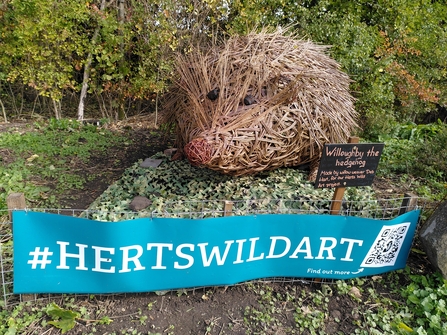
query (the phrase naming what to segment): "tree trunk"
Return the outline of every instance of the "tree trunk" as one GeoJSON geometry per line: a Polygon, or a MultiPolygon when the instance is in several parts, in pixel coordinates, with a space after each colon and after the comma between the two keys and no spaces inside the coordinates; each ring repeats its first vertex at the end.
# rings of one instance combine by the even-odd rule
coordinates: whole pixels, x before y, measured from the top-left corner
{"type": "Polygon", "coordinates": [[[6,123],[8,122],[7,119],[5,108],[3,103],[2,102],[1,98],[0,100],[0,105],[2,109],[4,120],[5,124],[6,123]]]}
{"type": "MultiPolygon", "coordinates": [[[[80,99],[78,107],[78,120],[83,120],[84,118],[85,100],[87,93],[91,67],[93,56],[90,51],[87,58],[87,63],[85,64],[83,76],[83,81],[80,95],[80,99]]],[[[98,25],[94,32],[91,43],[95,44],[99,34],[100,26],[98,25]]],[[[101,0],[100,11],[104,11],[106,5],[105,0],[101,0]]]]}
{"type": "MultiPolygon", "coordinates": [[[[123,29],[124,24],[125,14],[124,0],[118,0],[119,2],[119,13],[120,31],[120,35],[123,36],[123,29]]],[[[125,117],[124,98],[124,97],[122,92],[120,92],[119,97],[119,102],[118,119],[122,121],[125,117]]],[[[123,63],[124,59],[124,48],[123,40],[122,39],[120,47],[122,56],[121,63],[123,63]]]]}
{"type": "Polygon", "coordinates": [[[55,114],[55,118],[58,120],[61,119],[61,105],[60,101],[54,100],[52,99],[55,114]]]}

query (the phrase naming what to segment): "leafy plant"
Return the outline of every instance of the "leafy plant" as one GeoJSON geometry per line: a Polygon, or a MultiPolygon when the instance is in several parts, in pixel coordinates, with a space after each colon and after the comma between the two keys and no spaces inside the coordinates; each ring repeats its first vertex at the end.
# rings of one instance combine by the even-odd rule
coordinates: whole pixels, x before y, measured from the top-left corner
{"type": "Polygon", "coordinates": [[[414,149],[414,154],[417,158],[411,168],[410,171],[413,175],[441,181],[447,181],[447,175],[445,171],[447,171],[447,127],[444,125],[435,135],[428,138],[424,141],[417,144],[414,149]]]}
{"type": "Polygon", "coordinates": [[[2,49],[5,55],[4,59],[9,64],[7,77],[10,82],[20,82],[33,88],[43,96],[48,97],[54,102],[55,113],[56,117],[60,117],[60,102],[66,89],[76,89],[76,83],[73,76],[73,65],[81,61],[79,57],[85,50],[88,37],[80,28],[88,24],[90,18],[89,9],[85,2],[68,0],[62,5],[50,0],[31,0],[26,2],[16,1],[11,1],[9,6],[5,7],[4,24],[0,25],[2,33],[2,49]],[[34,19],[38,17],[38,22],[34,19]]]}
{"type": "MultiPolygon", "coordinates": [[[[330,200],[332,196],[332,189],[315,189],[313,184],[307,180],[308,173],[297,169],[289,168],[280,169],[253,176],[245,176],[233,178],[208,169],[194,167],[186,161],[172,161],[160,152],[151,158],[156,159],[161,159],[163,163],[157,168],[145,168],[140,166],[141,162],[137,162],[123,173],[122,178],[112,185],[97,199],[91,204],[90,209],[94,210],[89,216],[94,219],[114,221],[156,215],[169,215],[173,217],[207,217],[220,216],[224,208],[224,200],[234,200],[233,209],[233,215],[246,215],[252,213],[328,213],[330,208],[330,200]],[[145,196],[152,202],[145,210],[134,212],[130,210],[129,205],[135,196],[145,196]]],[[[366,214],[370,209],[369,215],[374,215],[374,209],[378,209],[379,205],[374,199],[374,191],[369,187],[346,191],[346,201],[355,201],[361,198],[370,200],[353,205],[351,209],[359,212],[362,208],[366,214]]]]}
{"type": "Polygon", "coordinates": [[[355,334],[412,334],[431,335],[444,334],[447,324],[446,298],[447,294],[447,281],[443,279],[440,273],[436,273],[428,275],[412,275],[410,269],[406,269],[388,273],[385,277],[377,276],[366,280],[358,279],[351,281],[336,281],[337,295],[351,295],[355,287],[360,289],[362,293],[360,301],[356,297],[351,297],[358,301],[358,306],[353,313],[361,315],[361,318],[357,317],[352,320],[356,327],[355,334]],[[394,296],[382,295],[376,287],[382,285],[389,285],[393,290],[394,296]],[[372,306],[367,308],[364,306],[372,306]]]}
{"type": "Polygon", "coordinates": [[[305,295],[298,299],[298,306],[295,311],[294,319],[301,333],[306,330],[313,335],[320,334],[324,333],[325,326],[325,322],[327,318],[328,309],[328,305],[329,299],[327,295],[328,291],[326,289],[324,294],[321,290],[317,290],[312,296],[312,303],[305,303],[305,295]]]}
{"type": "Polygon", "coordinates": [[[80,315],[79,313],[69,310],[63,309],[54,303],[52,303],[47,307],[46,312],[52,319],[52,321],[48,321],[48,324],[52,325],[60,329],[62,334],[72,329],[75,325],[75,321],[80,315]]]}
{"type": "Polygon", "coordinates": [[[393,126],[393,131],[378,137],[379,141],[385,144],[377,172],[377,175],[386,177],[398,175],[406,177],[413,180],[412,183],[417,194],[435,200],[440,200],[444,196],[447,177],[445,173],[447,170],[447,128],[445,124],[439,121],[432,124],[417,125],[413,123],[397,124],[393,126]]]}
{"type": "Polygon", "coordinates": [[[442,334],[447,328],[447,280],[443,279],[439,272],[432,276],[410,276],[412,281],[402,292],[402,296],[406,298],[406,302],[413,315],[411,324],[413,324],[417,334],[442,334]]]}
{"type": "Polygon", "coordinates": [[[244,313],[244,322],[247,326],[250,332],[250,333],[267,334],[269,329],[275,329],[283,325],[282,324],[277,315],[279,311],[277,302],[282,300],[282,296],[274,293],[271,287],[267,286],[249,285],[249,286],[259,297],[258,301],[259,305],[257,306],[246,306],[244,313]]]}
{"type": "Polygon", "coordinates": [[[39,309],[34,309],[30,311],[27,309],[25,304],[20,304],[11,311],[4,309],[0,311],[0,333],[7,335],[14,335],[19,334],[26,329],[31,325],[37,322],[41,319],[43,315],[43,311],[39,309]]]}

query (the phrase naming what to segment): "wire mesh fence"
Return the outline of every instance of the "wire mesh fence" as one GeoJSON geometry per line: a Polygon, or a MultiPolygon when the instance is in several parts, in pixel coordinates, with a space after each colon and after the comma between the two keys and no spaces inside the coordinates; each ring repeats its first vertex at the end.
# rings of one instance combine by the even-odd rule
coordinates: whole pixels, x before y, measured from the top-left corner
{"type": "MultiPolygon", "coordinates": [[[[228,216],[240,216],[270,214],[312,214],[316,215],[329,214],[332,204],[331,200],[312,199],[304,197],[298,200],[266,199],[227,201],[206,201],[168,202],[161,208],[151,211],[106,212],[92,209],[83,210],[75,209],[52,209],[48,208],[26,209],[25,210],[86,218],[101,221],[117,221],[130,220],[138,218],[190,218],[197,219],[228,216]]],[[[13,293],[13,240],[12,229],[13,225],[8,211],[0,211],[0,255],[1,289],[2,298],[0,304],[4,309],[24,301],[52,300],[61,296],[57,294],[45,294],[19,295],[13,293]]],[[[414,209],[419,209],[423,211],[426,207],[426,201],[422,198],[405,196],[396,198],[375,200],[343,201],[339,215],[385,220],[390,220],[404,213],[414,209]]],[[[307,284],[314,282],[327,283],[333,281],[325,279],[293,278],[269,278],[256,281],[293,283],[297,282],[307,284]]],[[[204,288],[194,288],[187,291],[199,290],[204,288]]]]}

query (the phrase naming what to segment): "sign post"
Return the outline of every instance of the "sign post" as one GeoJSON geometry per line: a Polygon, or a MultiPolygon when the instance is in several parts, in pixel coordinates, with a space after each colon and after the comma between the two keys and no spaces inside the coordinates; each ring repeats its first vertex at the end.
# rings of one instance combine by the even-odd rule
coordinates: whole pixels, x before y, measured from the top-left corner
{"type": "MultiPolygon", "coordinates": [[[[342,202],[343,197],[346,189],[346,187],[337,187],[334,192],[331,204],[330,213],[331,215],[335,215],[339,214],[342,202]]],[[[348,144],[349,143],[359,143],[359,137],[350,137],[348,144]]]]}

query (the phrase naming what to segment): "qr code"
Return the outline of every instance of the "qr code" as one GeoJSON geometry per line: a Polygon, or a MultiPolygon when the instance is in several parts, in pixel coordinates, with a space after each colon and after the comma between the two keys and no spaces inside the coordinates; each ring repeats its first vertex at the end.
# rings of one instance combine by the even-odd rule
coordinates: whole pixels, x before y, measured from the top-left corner
{"type": "Polygon", "coordinates": [[[394,266],[402,244],[405,239],[410,223],[403,223],[398,225],[388,226],[383,226],[366,256],[361,265],[363,267],[375,267],[394,266]]]}

